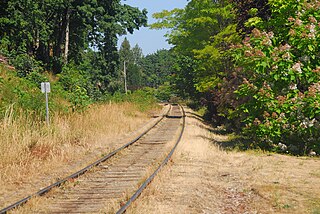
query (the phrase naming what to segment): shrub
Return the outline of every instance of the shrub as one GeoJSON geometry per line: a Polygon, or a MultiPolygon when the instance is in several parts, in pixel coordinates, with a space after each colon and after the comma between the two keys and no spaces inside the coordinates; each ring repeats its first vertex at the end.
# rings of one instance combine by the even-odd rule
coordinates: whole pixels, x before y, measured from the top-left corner
{"type": "Polygon", "coordinates": [[[268,23],[258,22],[250,37],[245,38],[242,45],[234,50],[238,74],[245,77],[242,83],[236,91],[237,97],[243,101],[235,113],[233,118],[241,118],[245,133],[255,139],[257,146],[269,149],[275,148],[279,142],[286,144],[290,152],[304,154],[312,150],[320,154],[320,58],[319,52],[320,48],[320,6],[319,1],[297,1],[293,0],[278,2],[280,1],[269,1],[272,12],[272,17],[268,23]],[[268,31],[270,25],[274,31],[268,31]]]}
{"type": "Polygon", "coordinates": [[[70,65],[72,66],[65,67],[64,66],[63,71],[59,76],[59,82],[68,93],[68,100],[70,101],[72,110],[75,111],[82,111],[86,109],[86,107],[92,103],[92,101],[88,94],[87,87],[90,87],[90,82],[88,78],[82,71],[77,69],[74,66],[70,65]]]}
{"type": "Polygon", "coordinates": [[[41,71],[41,67],[40,62],[37,61],[32,57],[26,54],[20,54],[16,56],[11,62],[15,68],[19,77],[26,77],[31,73],[38,73],[41,71]]]}
{"type": "Polygon", "coordinates": [[[157,90],[156,91],[156,98],[160,101],[169,101],[172,95],[173,94],[172,89],[168,82],[165,82],[163,85],[159,86],[157,90]]]}

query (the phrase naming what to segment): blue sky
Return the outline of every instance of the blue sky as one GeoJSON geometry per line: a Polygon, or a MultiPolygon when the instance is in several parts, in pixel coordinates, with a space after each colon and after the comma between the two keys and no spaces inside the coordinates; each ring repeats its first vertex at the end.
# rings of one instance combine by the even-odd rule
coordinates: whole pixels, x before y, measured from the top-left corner
{"type": "MultiPolygon", "coordinates": [[[[155,52],[160,49],[169,49],[170,45],[166,42],[166,38],[164,36],[167,30],[152,30],[148,28],[143,27],[138,31],[134,31],[134,33],[130,34],[120,37],[118,43],[118,48],[126,36],[132,47],[137,44],[142,48],[144,55],[150,54],[155,52]]],[[[140,9],[146,8],[148,12],[148,24],[155,22],[155,21],[152,17],[153,13],[162,11],[163,10],[171,10],[175,8],[184,8],[187,3],[187,0],[125,0],[127,1],[122,0],[122,4],[123,3],[136,7],[140,9]]]]}

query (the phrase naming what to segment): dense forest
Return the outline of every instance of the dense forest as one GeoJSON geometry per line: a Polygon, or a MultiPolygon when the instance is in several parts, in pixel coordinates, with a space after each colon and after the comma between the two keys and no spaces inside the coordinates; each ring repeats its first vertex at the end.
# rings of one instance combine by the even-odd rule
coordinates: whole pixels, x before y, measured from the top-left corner
{"type": "Polygon", "coordinates": [[[43,109],[41,94],[39,89],[41,82],[50,81],[55,92],[51,94],[52,110],[60,111],[65,107],[70,108],[74,111],[83,110],[93,102],[107,100],[110,96],[124,92],[124,81],[123,66],[125,61],[129,92],[148,86],[156,88],[167,81],[173,58],[170,51],[162,50],[144,57],[141,48],[137,45],[132,48],[126,38],[118,51],[117,43],[118,37],[133,32],[143,26],[147,26],[147,11],[132,7],[126,4],[122,4],[120,0],[94,1],[89,0],[79,1],[62,0],[58,1],[31,1],[9,0],[0,2],[2,10],[0,16],[0,49],[1,61],[5,64],[9,64],[15,69],[15,73],[2,71],[1,98],[0,111],[3,119],[8,106],[14,104],[18,108],[37,114],[43,109]],[[69,102],[66,107],[63,100],[69,102]]]}
{"type": "Polygon", "coordinates": [[[7,0],[1,2],[0,23],[0,52],[2,61],[14,67],[14,74],[1,74],[0,80],[1,96],[0,111],[3,119],[9,106],[14,105],[35,112],[39,111],[41,105],[39,87],[40,82],[50,80],[59,95],[53,95],[52,105],[59,109],[62,97],[67,100],[73,111],[82,109],[93,102],[106,100],[111,96],[119,96],[125,92],[142,91],[154,95],[160,100],[167,100],[176,95],[195,106],[207,108],[206,117],[216,125],[225,125],[228,130],[241,134],[249,147],[296,154],[320,153],[320,75],[319,47],[320,39],[320,1],[316,0],[287,1],[265,0],[189,0],[185,8],[159,12],[152,15],[159,21],[150,25],[154,29],[168,29],[167,40],[174,47],[170,50],[160,50],[144,57],[138,44],[132,47],[127,39],[117,48],[118,37],[133,32],[143,26],[147,26],[147,11],[138,9],[122,3],[118,0],[95,1],[91,0],[62,0],[54,1],[44,0],[38,1],[7,0]],[[15,75],[19,84],[11,83],[15,79],[9,75],[15,75]],[[123,87],[126,80],[127,88],[123,87]]]}

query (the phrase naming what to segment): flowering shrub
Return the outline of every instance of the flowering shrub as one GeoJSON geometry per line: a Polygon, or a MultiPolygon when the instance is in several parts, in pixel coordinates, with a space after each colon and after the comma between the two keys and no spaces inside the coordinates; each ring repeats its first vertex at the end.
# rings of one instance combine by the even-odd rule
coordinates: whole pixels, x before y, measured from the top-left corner
{"type": "Polygon", "coordinates": [[[269,2],[273,17],[267,22],[255,22],[255,27],[250,36],[245,38],[241,46],[234,49],[238,75],[244,77],[242,83],[235,92],[238,98],[245,101],[237,106],[236,117],[241,118],[243,123],[243,129],[245,133],[255,138],[256,145],[266,148],[276,148],[279,143],[286,144],[290,153],[306,153],[312,150],[320,154],[320,54],[320,1],[316,0],[309,1],[297,0],[282,1],[270,0],[269,2]]]}

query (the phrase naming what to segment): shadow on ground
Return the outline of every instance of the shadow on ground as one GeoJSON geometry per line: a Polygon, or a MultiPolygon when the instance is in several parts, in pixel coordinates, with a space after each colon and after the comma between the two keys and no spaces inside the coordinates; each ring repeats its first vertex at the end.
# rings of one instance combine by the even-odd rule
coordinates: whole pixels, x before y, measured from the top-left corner
{"type": "Polygon", "coordinates": [[[214,144],[225,150],[246,150],[252,147],[251,142],[247,139],[234,133],[227,130],[223,126],[213,127],[214,125],[199,115],[193,112],[187,111],[186,113],[188,117],[190,117],[198,120],[202,122],[202,123],[198,125],[200,127],[207,130],[211,133],[212,133],[217,136],[214,138],[210,138],[206,136],[198,136],[200,137],[207,140],[211,141],[214,144]]]}

